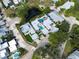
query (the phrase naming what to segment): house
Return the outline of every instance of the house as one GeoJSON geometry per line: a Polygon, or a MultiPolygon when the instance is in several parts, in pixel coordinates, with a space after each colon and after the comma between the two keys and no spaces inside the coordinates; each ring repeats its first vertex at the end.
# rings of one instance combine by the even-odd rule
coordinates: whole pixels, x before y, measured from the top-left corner
{"type": "Polygon", "coordinates": [[[7,46],[9,46],[7,42],[3,42],[5,43],[0,44],[0,50],[7,48],[9,47],[7,46]]]}
{"type": "Polygon", "coordinates": [[[40,18],[37,19],[31,22],[32,25],[36,31],[40,31],[44,34],[47,35],[49,32],[42,23],[39,22],[43,22],[44,19],[39,20],[40,18]]]}
{"type": "Polygon", "coordinates": [[[29,23],[27,23],[25,24],[20,27],[22,32],[25,34],[23,35],[28,35],[29,34],[33,40],[39,39],[38,38],[38,36],[35,31],[29,23]]]}
{"type": "Polygon", "coordinates": [[[51,20],[55,22],[61,22],[65,20],[59,15],[57,14],[59,13],[54,12],[50,12],[49,14],[48,12],[48,16],[52,19],[51,20]]]}
{"type": "Polygon", "coordinates": [[[15,5],[19,4],[22,0],[2,0],[3,3],[5,7],[11,7],[9,8],[15,7],[15,5]]]}
{"type": "Polygon", "coordinates": [[[44,15],[44,16],[40,18],[40,21],[43,17],[44,21],[42,23],[46,28],[49,32],[57,32],[58,30],[58,29],[55,25],[50,19],[47,15],[44,15]]]}
{"type": "Polygon", "coordinates": [[[6,53],[7,55],[7,53],[6,49],[4,49],[0,51],[0,59],[8,59],[6,53]]]}
{"type": "Polygon", "coordinates": [[[7,58],[9,55],[9,53],[14,53],[17,49],[17,41],[16,43],[15,39],[10,40],[12,41],[0,43],[0,58],[3,59],[7,59],[7,58]]]}
{"type": "Polygon", "coordinates": [[[31,22],[31,23],[35,30],[38,31],[39,29],[39,27],[37,25],[39,24],[38,19],[35,20],[31,22]]]}
{"type": "Polygon", "coordinates": [[[68,59],[79,59],[79,51],[77,50],[75,51],[66,58],[68,59]]]}
{"type": "Polygon", "coordinates": [[[1,36],[5,36],[7,34],[8,30],[8,28],[7,28],[3,26],[3,27],[0,28],[0,34],[1,36]]]}
{"type": "Polygon", "coordinates": [[[2,0],[5,7],[8,7],[13,5],[12,1],[10,0],[2,0]]]}
{"type": "Polygon", "coordinates": [[[0,26],[5,25],[5,24],[4,20],[0,20],[0,26]]]}
{"type": "Polygon", "coordinates": [[[58,7],[58,9],[62,9],[61,8],[68,10],[69,9],[75,5],[74,2],[67,1],[67,2],[63,4],[63,5],[58,7]]]}
{"type": "Polygon", "coordinates": [[[17,49],[17,45],[16,47],[17,44],[15,40],[16,39],[12,39],[12,40],[7,43],[9,43],[9,47],[8,47],[10,51],[11,52],[15,52],[17,49]]]}
{"type": "Polygon", "coordinates": [[[6,50],[7,47],[8,49],[8,45],[9,46],[7,42],[3,42],[5,43],[0,43],[0,58],[3,59],[7,59],[8,54],[6,50]]]}

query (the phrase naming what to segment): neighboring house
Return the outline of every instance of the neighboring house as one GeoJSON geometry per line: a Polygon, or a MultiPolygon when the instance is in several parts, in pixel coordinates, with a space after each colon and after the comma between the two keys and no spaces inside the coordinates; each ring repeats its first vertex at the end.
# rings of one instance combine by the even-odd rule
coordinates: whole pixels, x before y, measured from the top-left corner
{"type": "Polygon", "coordinates": [[[27,23],[25,24],[20,27],[22,32],[25,34],[23,35],[28,35],[29,34],[34,41],[39,38],[35,31],[29,23],[27,23]]]}
{"type": "Polygon", "coordinates": [[[62,8],[67,10],[74,6],[76,4],[73,2],[67,1],[67,2],[63,4],[63,5],[58,7],[59,10],[62,9],[62,8]]]}
{"type": "Polygon", "coordinates": [[[5,7],[11,7],[9,8],[15,7],[15,5],[19,4],[19,3],[23,1],[21,0],[2,0],[5,7]]]}
{"type": "Polygon", "coordinates": [[[13,52],[17,51],[17,41],[16,43],[15,39],[10,40],[12,41],[1,43],[0,46],[0,58],[3,59],[7,59],[7,58],[9,55],[9,53],[15,53],[13,52]]]}
{"type": "Polygon", "coordinates": [[[1,36],[5,36],[7,34],[8,30],[6,27],[2,27],[1,29],[0,27],[0,34],[1,36]]]}
{"type": "Polygon", "coordinates": [[[67,59],[79,59],[79,51],[77,50],[75,51],[71,54],[69,55],[67,59]]]}
{"type": "Polygon", "coordinates": [[[42,16],[44,17],[38,18],[30,23],[32,24],[32,25],[36,31],[40,31],[45,35],[47,35],[51,32],[57,32],[59,30],[55,25],[53,22],[54,21],[51,21],[49,17],[46,15],[42,16]]]}
{"type": "Polygon", "coordinates": [[[6,49],[4,49],[0,51],[0,59],[9,59],[7,57],[7,53],[6,49]]]}
{"type": "Polygon", "coordinates": [[[0,50],[7,48],[9,47],[7,46],[9,46],[7,42],[3,42],[5,43],[1,43],[0,46],[0,50]]]}
{"type": "Polygon", "coordinates": [[[6,50],[7,47],[8,49],[8,45],[9,46],[7,42],[3,42],[5,43],[0,43],[0,58],[3,59],[7,59],[8,53],[6,50]]]}
{"type": "Polygon", "coordinates": [[[63,19],[60,15],[57,14],[59,13],[54,12],[50,12],[49,14],[48,12],[48,16],[52,19],[51,20],[55,22],[60,22],[64,21],[64,17],[63,19]]]}
{"type": "Polygon", "coordinates": [[[0,26],[6,25],[5,24],[4,20],[0,20],[0,26]]]}
{"type": "Polygon", "coordinates": [[[8,47],[10,51],[11,52],[15,52],[17,49],[17,43],[14,38],[13,40],[12,38],[12,40],[7,43],[9,43],[9,47],[8,47]]]}
{"type": "Polygon", "coordinates": [[[59,30],[56,26],[55,23],[53,23],[47,15],[45,15],[38,20],[41,21],[39,20],[43,19],[45,20],[43,22],[39,22],[41,23],[44,25],[49,32],[57,32],[59,30]]]}
{"type": "Polygon", "coordinates": [[[4,19],[4,15],[1,11],[0,16],[0,36],[5,36],[9,30],[6,26],[6,21],[4,19]]]}
{"type": "Polygon", "coordinates": [[[10,53],[14,53],[17,49],[17,44],[16,40],[12,38],[13,39],[8,42],[7,40],[9,40],[2,37],[6,36],[5,37],[8,35],[8,31],[11,31],[7,28],[6,23],[4,20],[4,17],[1,16],[3,16],[1,12],[0,14],[0,59],[9,59],[6,57],[8,57],[10,53]]]}

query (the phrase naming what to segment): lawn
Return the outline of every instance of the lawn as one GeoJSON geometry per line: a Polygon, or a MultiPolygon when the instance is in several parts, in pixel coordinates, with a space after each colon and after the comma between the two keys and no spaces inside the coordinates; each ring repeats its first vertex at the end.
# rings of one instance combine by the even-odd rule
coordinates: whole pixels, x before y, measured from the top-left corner
{"type": "Polygon", "coordinates": [[[70,41],[68,41],[65,48],[64,52],[64,56],[68,56],[71,52],[73,48],[71,45],[70,41]]]}
{"type": "Polygon", "coordinates": [[[31,37],[29,36],[31,35],[26,35],[25,37],[27,41],[32,43],[33,41],[31,37]]]}

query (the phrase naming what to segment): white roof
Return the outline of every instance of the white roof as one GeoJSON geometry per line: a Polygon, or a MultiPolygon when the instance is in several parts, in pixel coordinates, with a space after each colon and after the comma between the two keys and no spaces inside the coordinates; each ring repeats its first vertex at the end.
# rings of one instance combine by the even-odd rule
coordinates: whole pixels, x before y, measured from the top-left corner
{"type": "Polygon", "coordinates": [[[5,6],[7,7],[8,5],[9,2],[10,4],[10,0],[2,0],[5,6]]]}
{"type": "Polygon", "coordinates": [[[6,42],[2,44],[2,48],[7,48],[8,47],[8,43],[6,42]]]}
{"type": "Polygon", "coordinates": [[[21,28],[22,32],[26,35],[29,34],[33,40],[37,39],[38,37],[38,36],[35,31],[29,23],[27,23],[21,26],[21,28]],[[29,33],[26,33],[27,32],[29,33]]]}
{"type": "Polygon", "coordinates": [[[36,33],[35,32],[35,31],[32,27],[30,30],[31,35],[32,34],[36,33]]]}
{"type": "Polygon", "coordinates": [[[5,55],[6,51],[5,49],[3,50],[1,50],[0,53],[0,57],[3,58],[7,55],[5,55]]]}
{"type": "MultiPolygon", "coordinates": [[[[38,20],[40,19],[35,19],[37,20],[32,21],[32,24],[35,29],[35,30],[39,30],[39,29],[38,25],[42,27],[44,29],[41,29],[41,32],[46,35],[47,34],[50,32],[44,27],[46,26],[42,25],[38,20]]],[[[42,18],[42,17],[41,16],[41,18],[42,18]]]]}
{"type": "Polygon", "coordinates": [[[60,29],[58,28],[54,26],[53,26],[51,30],[51,32],[56,32],[60,29]]]}
{"type": "Polygon", "coordinates": [[[38,19],[35,20],[31,22],[31,23],[35,29],[35,30],[39,30],[39,27],[37,25],[39,24],[38,19]]]}
{"type": "Polygon", "coordinates": [[[14,39],[10,41],[9,42],[10,47],[11,46],[16,45],[16,41],[14,39]]]}
{"type": "Polygon", "coordinates": [[[38,36],[33,28],[31,28],[30,31],[29,35],[31,36],[33,40],[37,39],[38,37],[38,36]]]}
{"type": "Polygon", "coordinates": [[[32,35],[30,35],[34,41],[35,40],[38,39],[38,35],[36,33],[32,35]]]}
{"type": "Polygon", "coordinates": [[[74,6],[74,2],[67,1],[66,3],[61,6],[60,7],[60,8],[69,9],[70,9],[71,6],[74,6]]]}
{"type": "Polygon", "coordinates": [[[17,49],[16,45],[16,41],[14,39],[10,41],[9,42],[9,46],[10,44],[9,48],[10,52],[15,52],[17,49]]]}
{"type": "Polygon", "coordinates": [[[16,45],[13,45],[9,46],[10,53],[11,52],[15,52],[17,49],[16,45]]]}
{"type": "Polygon", "coordinates": [[[5,27],[1,28],[0,29],[0,35],[6,35],[6,31],[7,31],[9,30],[5,27]]]}
{"type": "Polygon", "coordinates": [[[44,33],[43,34],[47,35],[49,32],[45,27],[43,30],[40,30],[44,33]]]}
{"type": "Polygon", "coordinates": [[[6,42],[2,44],[0,44],[0,50],[4,49],[8,47],[8,43],[6,42]]]}
{"type": "Polygon", "coordinates": [[[2,20],[0,20],[0,25],[4,25],[6,23],[2,20]]]}
{"type": "Polygon", "coordinates": [[[12,1],[16,4],[19,4],[19,1],[18,0],[14,0],[12,1]]]}
{"type": "Polygon", "coordinates": [[[73,52],[70,56],[69,55],[67,59],[79,59],[79,51],[75,50],[77,51],[73,52]]]}
{"type": "Polygon", "coordinates": [[[30,32],[31,27],[29,23],[27,23],[21,26],[21,31],[24,33],[28,32],[29,30],[30,32]]]}
{"type": "Polygon", "coordinates": [[[44,27],[45,25],[47,29],[51,29],[52,28],[51,25],[53,23],[48,16],[45,15],[44,17],[48,18],[45,20],[44,19],[43,25],[44,23],[44,27]]]}
{"type": "Polygon", "coordinates": [[[64,19],[56,13],[55,12],[51,12],[47,15],[49,15],[53,21],[58,22],[59,21],[60,22],[64,21],[64,19]]]}

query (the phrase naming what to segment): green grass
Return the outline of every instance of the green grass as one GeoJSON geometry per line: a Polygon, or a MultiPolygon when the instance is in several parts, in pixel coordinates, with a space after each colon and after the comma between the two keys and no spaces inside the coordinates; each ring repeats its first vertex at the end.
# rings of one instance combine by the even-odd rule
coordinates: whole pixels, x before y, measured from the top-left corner
{"type": "Polygon", "coordinates": [[[32,42],[33,42],[32,37],[31,39],[30,35],[27,35],[25,36],[27,41],[32,42]]]}
{"type": "Polygon", "coordinates": [[[68,41],[65,48],[64,53],[65,56],[69,55],[70,52],[71,54],[72,49],[73,49],[71,45],[70,41],[68,41]]]}

